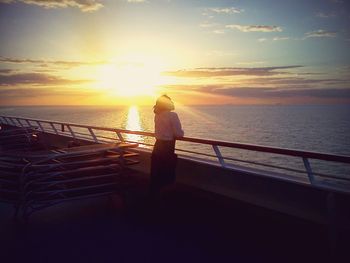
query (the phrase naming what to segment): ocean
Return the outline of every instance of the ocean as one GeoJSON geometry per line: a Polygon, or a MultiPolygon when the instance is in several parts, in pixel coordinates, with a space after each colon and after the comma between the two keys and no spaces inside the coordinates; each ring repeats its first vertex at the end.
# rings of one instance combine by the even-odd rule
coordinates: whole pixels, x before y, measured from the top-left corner
{"type": "MultiPolygon", "coordinates": [[[[216,106],[178,106],[176,110],[181,120],[186,137],[193,137],[205,139],[211,139],[278,147],[345,155],[350,155],[350,105],[257,105],[251,106],[220,105],[216,106]]],[[[19,107],[0,107],[0,115],[27,117],[107,127],[146,131],[153,132],[153,121],[154,115],[151,106],[23,106],[19,107]]],[[[287,158],[282,156],[234,149],[221,149],[224,155],[233,158],[238,158],[243,160],[256,161],[296,168],[304,169],[301,158],[287,158]]],[[[349,169],[338,169],[339,164],[315,161],[311,163],[316,171],[323,172],[334,172],[349,175],[349,169]]],[[[184,142],[177,142],[177,148],[214,154],[213,148],[184,142]]],[[[141,141],[146,139],[140,139],[136,135],[135,139],[141,141]]]]}

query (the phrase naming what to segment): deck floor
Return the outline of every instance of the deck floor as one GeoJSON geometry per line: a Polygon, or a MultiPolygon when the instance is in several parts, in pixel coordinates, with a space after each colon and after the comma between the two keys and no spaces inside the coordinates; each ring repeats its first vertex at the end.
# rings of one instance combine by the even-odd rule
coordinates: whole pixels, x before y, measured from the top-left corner
{"type": "MultiPolygon", "coordinates": [[[[177,190],[166,193],[159,207],[151,207],[146,200],[145,192],[140,191],[131,193],[123,199],[116,195],[111,198],[103,197],[63,204],[34,213],[27,224],[19,224],[11,220],[12,207],[0,204],[0,237],[2,262],[318,262],[336,262],[334,257],[330,260],[326,229],[320,226],[284,215],[238,202],[210,200],[178,186],[177,190]]],[[[337,253],[338,260],[344,259],[347,254],[342,241],[337,253]]]]}

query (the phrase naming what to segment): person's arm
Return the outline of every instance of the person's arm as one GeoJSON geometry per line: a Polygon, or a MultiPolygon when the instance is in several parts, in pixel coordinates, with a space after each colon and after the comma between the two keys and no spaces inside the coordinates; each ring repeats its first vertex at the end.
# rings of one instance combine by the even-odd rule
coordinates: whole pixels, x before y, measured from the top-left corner
{"type": "Polygon", "coordinates": [[[184,135],[184,131],[182,129],[181,123],[178,116],[174,111],[171,116],[172,116],[171,121],[172,126],[174,135],[176,137],[183,137],[184,135]]]}

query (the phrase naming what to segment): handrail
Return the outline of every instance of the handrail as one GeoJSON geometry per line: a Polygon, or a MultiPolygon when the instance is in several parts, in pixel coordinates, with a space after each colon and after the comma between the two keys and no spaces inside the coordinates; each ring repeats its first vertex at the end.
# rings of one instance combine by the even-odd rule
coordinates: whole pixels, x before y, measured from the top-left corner
{"type": "MultiPolygon", "coordinates": [[[[203,144],[221,146],[231,148],[235,148],[247,150],[285,155],[297,157],[303,157],[307,158],[346,163],[350,163],[350,156],[330,154],[327,153],[313,152],[295,149],[290,149],[278,147],[274,147],[252,144],[251,144],[223,141],[208,139],[203,139],[192,137],[183,137],[179,138],[175,138],[179,141],[184,141],[203,144]]],[[[128,134],[143,135],[141,136],[155,137],[155,134],[152,132],[136,131],[114,128],[87,125],[65,122],[53,121],[38,119],[34,119],[21,117],[7,116],[0,116],[0,118],[6,117],[7,118],[11,118],[27,120],[31,121],[56,124],[81,128],[91,129],[104,131],[117,132],[128,134]]]]}
{"type": "MultiPolygon", "coordinates": [[[[10,116],[0,116],[0,123],[7,125],[25,128],[26,127],[20,120],[25,121],[27,127],[32,127],[39,128],[40,131],[69,136],[73,138],[90,139],[95,142],[104,141],[103,139],[126,141],[121,134],[131,134],[155,138],[154,132],[136,131],[114,128],[87,125],[65,122],[54,121],[10,116]],[[94,131],[102,131],[115,133],[113,138],[95,134],[94,131]],[[77,131],[75,131],[71,128],[83,128],[87,130],[87,134],[77,131]],[[59,124],[60,128],[54,126],[59,124]],[[44,126],[48,123],[49,127],[44,126]]],[[[211,146],[215,153],[212,157],[216,157],[219,163],[223,167],[230,168],[225,160],[243,161],[222,156],[219,146],[224,147],[247,150],[251,151],[269,153],[302,158],[305,170],[304,172],[308,177],[310,184],[317,184],[315,176],[321,176],[321,174],[312,171],[311,165],[308,159],[315,159],[325,161],[329,161],[350,164],[350,156],[339,155],[324,153],[274,147],[251,144],[205,139],[190,137],[175,138],[179,141],[188,142],[211,146]]],[[[288,171],[294,170],[286,167],[284,167],[264,164],[255,162],[254,164],[269,167],[276,167],[276,168],[288,171]]],[[[197,152],[193,154],[208,156],[206,153],[197,152]]],[[[193,152],[182,149],[175,148],[177,151],[188,152],[193,152]]],[[[350,181],[350,178],[346,177],[341,177],[342,180],[350,181]]],[[[247,163],[254,163],[252,162],[244,161],[247,163]]]]}

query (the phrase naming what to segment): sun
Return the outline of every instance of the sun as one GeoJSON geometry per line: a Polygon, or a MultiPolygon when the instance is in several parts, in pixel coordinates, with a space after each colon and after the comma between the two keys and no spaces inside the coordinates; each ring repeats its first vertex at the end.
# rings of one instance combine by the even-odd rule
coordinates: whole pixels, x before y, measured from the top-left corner
{"type": "Polygon", "coordinates": [[[149,96],[155,96],[156,90],[156,86],[161,84],[161,76],[159,68],[152,65],[147,65],[143,63],[127,63],[122,65],[114,64],[109,64],[101,65],[98,69],[96,84],[98,88],[105,89],[109,95],[113,96],[124,97],[149,96]]]}

